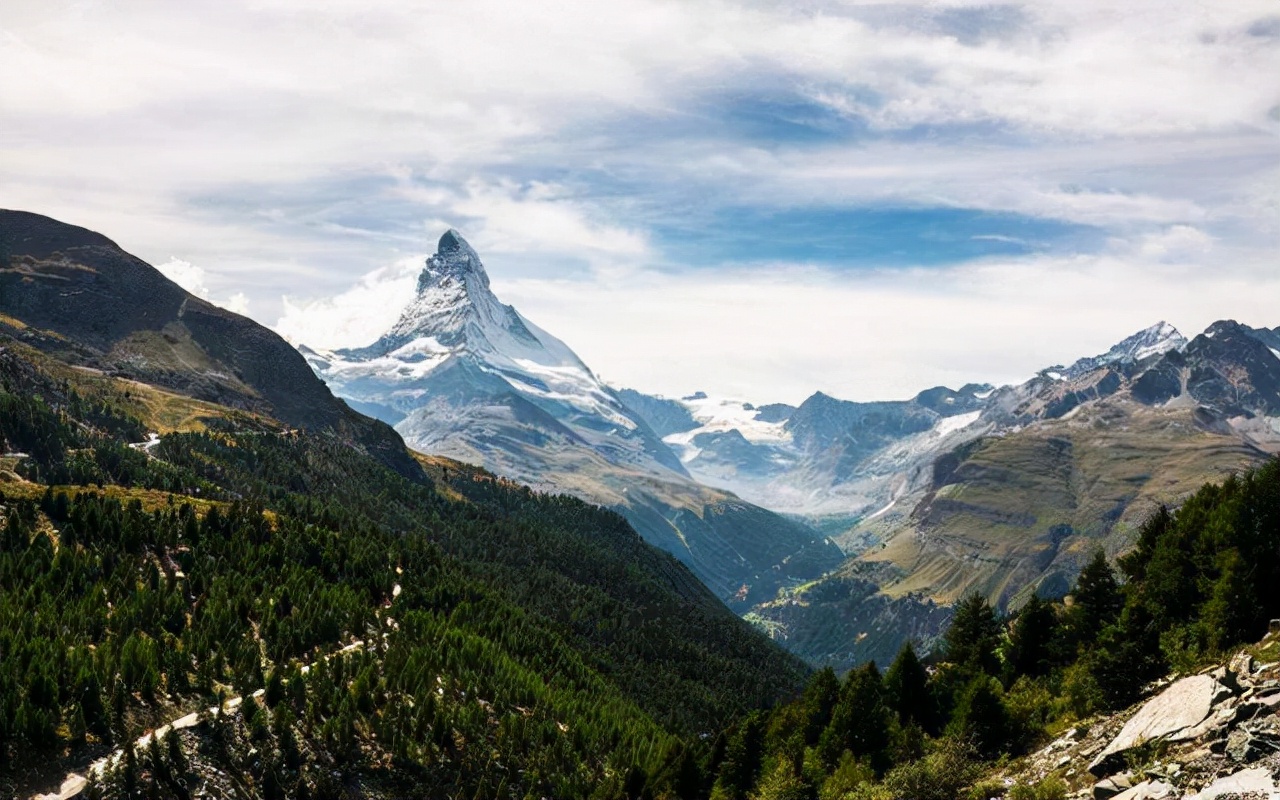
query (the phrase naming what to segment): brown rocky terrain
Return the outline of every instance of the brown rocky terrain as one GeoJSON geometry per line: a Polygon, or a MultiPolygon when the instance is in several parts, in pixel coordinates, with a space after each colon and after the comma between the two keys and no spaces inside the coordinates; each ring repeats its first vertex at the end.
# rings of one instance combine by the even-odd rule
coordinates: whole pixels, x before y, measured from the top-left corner
{"type": "Polygon", "coordinates": [[[1036,753],[1016,761],[997,774],[997,783],[1030,785],[1053,779],[1064,781],[1072,797],[1099,800],[1157,800],[1280,797],[1280,647],[1280,633],[1273,622],[1273,631],[1260,644],[1237,653],[1227,664],[1156,684],[1144,701],[1118,714],[1096,718],[1069,730],[1036,753]]]}

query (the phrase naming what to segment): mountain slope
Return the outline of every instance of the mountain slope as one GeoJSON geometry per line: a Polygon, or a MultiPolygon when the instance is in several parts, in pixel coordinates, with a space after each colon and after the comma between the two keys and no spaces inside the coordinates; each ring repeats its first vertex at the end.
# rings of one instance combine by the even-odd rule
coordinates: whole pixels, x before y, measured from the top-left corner
{"type": "Polygon", "coordinates": [[[162,387],[217,404],[270,416],[294,426],[334,431],[371,452],[406,476],[415,472],[397,436],[387,426],[354,413],[328,391],[289,344],[264,326],[197,298],[100,234],[29,212],[0,210],[0,329],[75,365],[162,387]]]}
{"type": "Polygon", "coordinates": [[[415,295],[391,330],[367,347],[326,352],[300,348],[315,371],[341,398],[392,423],[414,449],[469,461],[542,490],[567,492],[620,511],[647,540],[679,557],[722,598],[738,605],[773,597],[779,588],[813,578],[840,562],[840,550],[804,525],[696,483],[651,426],[592,373],[570,348],[494,297],[481,259],[456,231],[447,231],[421,273],[415,295]]]}
{"type": "Polygon", "coordinates": [[[951,603],[975,590],[1002,607],[1021,604],[1032,591],[1058,597],[1096,546],[1114,554],[1127,546],[1134,525],[1161,503],[1175,503],[1200,484],[1255,465],[1280,448],[1280,349],[1276,332],[1222,321],[1190,340],[1163,321],[1136,333],[1099,355],[1044,369],[1025,383],[997,388],[972,383],[957,390],[937,386],[907,401],[852,403],[817,393],[799,406],[768,416],[754,406],[695,396],[676,401],[649,397],[633,406],[678,421],[680,408],[693,420],[665,436],[694,476],[776,509],[803,514],[847,549],[854,558],[830,574],[758,605],[749,616],[795,651],[818,663],[850,664],[891,658],[905,636],[926,642],[941,631],[951,603]]]}
{"type": "MultiPolygon", "coordinates": [[[[1252,468],[1280,450],[1280,359],[1265,342],[1274,334],[1224,320],[1189,341],[1162,324],[1140,333],[1103,356],[1078,361],[1072,368],[1051,367],[1024,384],[993,391],[965,440],[944,451],[924,452],[926,468],[901,476],[894,503],[856,521],[844,541],[861,543],[860,554],[829,577],[792,596],[762,606],[753,613],[770,628],[791,635],[796,653],[846,664],[838,655],[849,651],[842,638],[822,635],[832,618],[866,613],[864,601],[829,601],[836,584],[871,580],[883,598],[895,602],[948,604],[975,590],[1002,608],[1019,605],[1034,591],[1049,597],[1061,597],[1096,547],[1114,556],[1129,546],[1138,524],[1161,504],[1175,504],[1203,483],[1252,468]]],[[[913,607],[905,626],[890,618],[900,635],[928,633],[909,621],[929,618],[924,607],[913,607]]],[[[854,650],[854,661],[877,656],[866,647],[854,650]]]]}

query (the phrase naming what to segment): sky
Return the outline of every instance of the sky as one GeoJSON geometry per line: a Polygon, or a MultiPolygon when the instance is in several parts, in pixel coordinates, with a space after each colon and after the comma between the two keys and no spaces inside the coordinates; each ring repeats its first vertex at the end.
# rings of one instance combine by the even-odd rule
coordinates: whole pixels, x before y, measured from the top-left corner
{"type": "Polygon", "coordinates": [[[439,235],[453,226],[480,252],[499,297],[569,344],[607,382],[673,397],[699,390],[758,402],[798,402],[816,390],[853,400],[903,398],[931,385],[1019,381],[1043,367],[1100,352],[1132,332],[1165,319],[1190,335],[1227,316],[1257,326],[1280,326],[1280,7],[1275,0],[985,3],[955,2],[656,2],[371,2],[367,0],[5,1],[0,40],[0,206],[34,211],[101,231],[198,294],[273,327],[293,341],[321,347],[367,344],[394,321],[439,235]]]}

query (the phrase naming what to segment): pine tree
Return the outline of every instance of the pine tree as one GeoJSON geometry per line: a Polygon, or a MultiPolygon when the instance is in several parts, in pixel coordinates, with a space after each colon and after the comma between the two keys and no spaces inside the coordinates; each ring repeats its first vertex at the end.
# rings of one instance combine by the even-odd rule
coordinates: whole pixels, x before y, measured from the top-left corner
{"type": "Polygon", "coordinates": [[[1011,623],[1009,646],[1007,650],[1006,683],[1010,685],[1019,676],[1039,677],[1048,674],[1053,666],[1053,644],[1057,635],[1058,622],[1053,606],[1034,593],[1011,623]]]}
{"type": "Polygon", "coordinates": [[[935,713],[932,696],[928,684],[928,674],[910,642],[906,642],[884,676],[884,683],[887,702],[897,715],[899,722],[904,725],[912,722],[927,730],[932,728],[935,713]]]}
{"type": "Polygon", "coordinates": [[[997,674],[999,667],[997,652],[1001,641],[1001,627],[994,610],[983,596],[975,592],[964,598],[957,606],[949,628],[944,637],[946,659],[963,668],[991,675],[997,674]]]}
{"type": "Polygon", "coordinates": [[[830,723],[820,739],[818,748],[827,767],[835,767],[843,751],[848,750],[857,758],[865,758],[879,774],[887,767],[890,723],[890,711],[885,702],[885,694],[882,679],[873,662],[851,671],[847,677],[830,723]]]}
{"type": "Polygon", "coordinates": [[[744,800],[755,781],[761,764],[764,727],[763,716],[757,712],[748,716],[729,739],[711,796],[715,800],[744,800]]]}
{"type": "Polygon", "coordinates": [[[811,787],[795,771],[789,759],[778,759],[773,769],[762,778],[756,790],[750,794],[751,800],[808,800],[812,793],[811,787]]]}
{"type": "Polygon", "coordinates": [[[817,670],[806,687],[803,699],[805,718],[804,742],[807,747],[816,744],[823,731],[829,723],[834,709],[839,699],[840,689],[839,680],[830,666],[817,670]]]}
{"type": "Polygon", "coordinates": [[[1123,602],[1115,575],[1100,548],[1081,571],[1072,594],[1071,616],[1080,640],[1087,643],[1093,641],[1104,628],[1116,620],[1119,615],[1123,602]]]}
{"type": "Polygon", "coordinates": [[[966,687],[957,704],[949,731],[953,735],[969,738],[985,757],[994,757],[1004,749],[1010,739],[1010,721],[1003,703],[998,682],[988,676],[975,676],[966,687]]]}

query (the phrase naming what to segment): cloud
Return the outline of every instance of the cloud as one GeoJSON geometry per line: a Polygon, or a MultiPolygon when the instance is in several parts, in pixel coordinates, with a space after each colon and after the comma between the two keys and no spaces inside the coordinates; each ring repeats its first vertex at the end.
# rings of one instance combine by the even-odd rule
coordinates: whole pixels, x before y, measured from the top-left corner
{"type": "Polygon", "coordinates": [[[487,252],[574,252],[592,255],[632,257],[648,255],[649,247],[644,235],[624,227],[593,221],[585,208],[571,197],[565,187],[537,181],[520,187],[509,181],[493,184],[472,181],[467,184],[465,197],[451,204],[454,212],[481,222],[474,244],[487,252]]]}
{"type": "Polygon", "coordinates": [[[423,266],[419,259],[407,258],[389,266],[366,274],[353,286],[331,297],[313,298],[284,297],[282,301],[283,312],[273,327],[279,333],[294,344],[326,349],[366,345],[374,341],[394,324],[403,308],[413,296],[417,278],[423,266]]]}
{"type": "MultiPolygon", "coordinates": [[[[848,320],[877,320],[898,303],[902,320],[930,310],[917,326],[949,349],[945,326],[988,319],[978,303],[995,303],[1009,341],[1034,341],[1041,318],[1108,339],[1120,324],[1146,324],[1124,309],[1073,318],[1041,296],[1045,286],[1085,286],[1114,295],[1137,288],[1198,318],[1167,282],[1172,274],[1225,316],[1245,316],[1260,292],[1243,289],[1236,314],[1225,305],[1231,289],[1270,284],[1257,254],[1279,247],[1280,65],[1273,0],[992,3],[967,0],[769,4],[732,0],[560,2],[551,6],[491,0],[457,3],[270,0],[84,3],[67,0],[11,0],[0,20],[0,107],[6,110],[0,176],[5,203],[101,230],[146,260],[199,264],[202,290],[318,345],[372,339],[444,226],[458,226],[482,252],[494,277],[541,324],[590,349],[589,360],[603,373],[658,380],[609,311],[670,347],[689,342],[689,363],[649,359],[684,376],[749,363],[730,349],[736,339],[773,356],[744,368],[756,396],[829,378],[857,397],[910,383],[888,359],[920,356],[892,343],[857,356],[882,365],[846,382],[837,345],[879,335],[848,320]],[[695,238],[744,207],[743,226],[791,212],[887,208],[997,212],[1101,229],[1109,246],[1001,262],[1008,289],[972,294],[989,263],[944,265],[925,280],[902,258],[842,277],[794,263],[749,272],[712,246],[685,263],[661,233],[677,226],[695,238]],[[758,328],[769,296],[789,310],[810,302],[823,313],[781,312],[775,348],[758,328]],[[740,302],[760,315],[721,310],[717,302],[740,302]],[[555,291],[579,292],[590,304],[555,299],[555,291]],[[669,340],[654,319],[675,326],[669,340]]],[[[948,350],[952,363],[981,366],[964,352],[948,350]]],[[[997,348],[975,345],[972,351],[997,360],[997,348]]],[[[1023,238],[1003,229],[976,234],[1023,238]]]]}
{"type": "Polygon", "coordinates": [[[590,281],[494,280],[500,297],[571,345],[607,382],[675,396],[703,390],[755,402],[799,402],[816,390],[852,400],[902,399],[934,385],[959,386],[970,381],[1018,382],[1045,367],[1102,352],[1127,335],[1165,318],[1191,336],[1222,317],[1270,327],[1277,323],[1274,300],[1280,293],[1271,253],[1226,253],[1190,229],[1174,229],[1147,244],[1146,253],[1124,252],[969,264],[938,270],[838,274],[801,265],[776,265],[770,270],[706,273],[633,272],[590,281]],[[1208,265],[1230,261],[1242,265],[1239,273],[1218,274],[1208,265]]]}
{"type": "Polygon", "coordinates": [[[240,315],[248,316],[250,312],[250,300],[244,292],[236,292],[224,299],[219,300],[210,298],[210,291],[206,283],[207,274],[204,269],[184,260],[173,258],[155,267],[164,275],[190,293],[240,315]]]}
{"type": "Polygon", "coordinates": [[[1141,255],[1147,258],[1163,261],[1185,262],[1201,258],[1212,249],[1213,239],[1203,231],[1191,226],[1183,225],[1175,225],[1157,233],[1151,234],[1145,237],[1138,248],[1141,255]]]}

